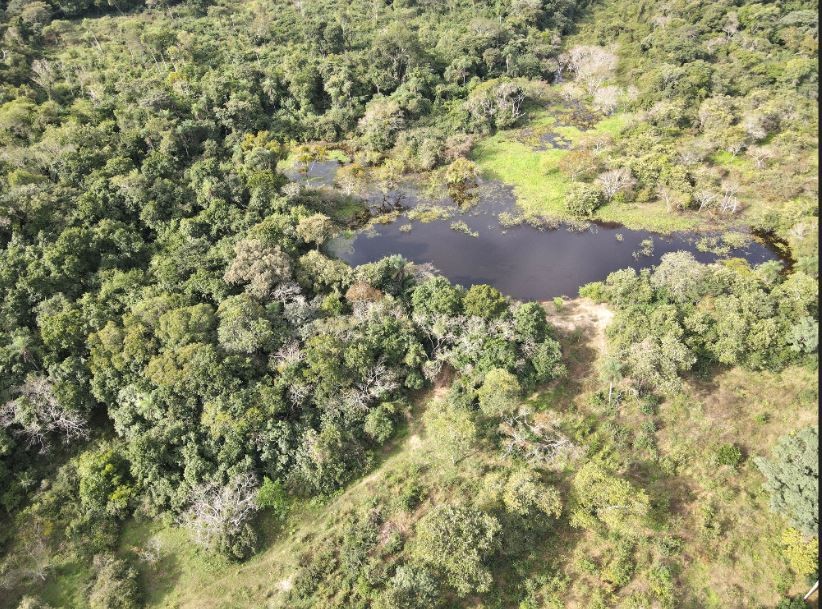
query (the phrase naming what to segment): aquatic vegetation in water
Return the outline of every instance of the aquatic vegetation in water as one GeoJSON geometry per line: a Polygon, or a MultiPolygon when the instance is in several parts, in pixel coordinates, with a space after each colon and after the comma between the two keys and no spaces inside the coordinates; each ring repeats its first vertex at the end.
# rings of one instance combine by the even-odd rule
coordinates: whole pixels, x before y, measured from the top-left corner
{"type": "Polygon", "coordinates": [[[419,205],[405,213],[408,219],[425,223],[432,222],[438,220],[444,220],[450,218],[454,214],[454,210],[438,205],[419,205]]]}
{"type": "Polygon", "coordinates": [[[704,236],[697,240],[696,245],[697,250],[703,252],[709,252],[718,255],[726,255],[730,252],[730,248],[728,245],[721,243],[719,236],[704,236]]]}
{"type": "Polygon", "coordinates": [[[471,230],[469,226],[463,221],[455,221],[450,224],[450,228],[455,231],[464,233],[475,238],[479,237],[479,233],[471,230]]]}
{"type": "Polygon", "coordinates": [[[400,211],[392,211],[373,216],[369,221],[369,225],[380,224],[389,224],[397,220],[400,215],[400,211]]]}
{"type": "Polygon", "coordinates": [[[502,212],[498,214],[498,220],[500,225],[504,227],[510,227],[517,226],[523,223],[525,219],[522,215],[509,212],[502,212]]]}
{"type": "Polygon", "coordinates": [[[411,231],[413,227],[413,225],[409,223],[410,224],[405,224],[401,225],[398,229],[400,232],[407,233],[411,231]]]}
{"type": "Polygon", "coordinates": [[[751,242],[751,237],[747,233],[736,231],[730,231],[722,234],[722,240],[724,244],[733,249],[740,249],[745,247],[751,242]]]}
{"type": "Polygon", "coordinates": [[[531,215],[525,217],[525,222],[530,226],[538,230],[555,230],[562,224],[559,220],[543,216],[531,215]]]}
{"type": "Polygon", "coordinates": [[[642,240],[639,245],[639,249],[633,252],[632,254],[635,259],[637,259],[641,256],[649,257],[653,255],[654,251],[654,242],[653,238],[648,238],[642,240]]]}

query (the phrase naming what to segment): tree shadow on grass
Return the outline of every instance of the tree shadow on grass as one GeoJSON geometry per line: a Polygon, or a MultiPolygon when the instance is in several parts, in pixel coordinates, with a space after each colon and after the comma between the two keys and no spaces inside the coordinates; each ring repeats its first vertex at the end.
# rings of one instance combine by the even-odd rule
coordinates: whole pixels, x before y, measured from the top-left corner
{"type": "Polygon", "coordinates": [[[154,605],[161,604],[164,599],[176,589],[182,571],[178,557],[171,551],[161,552],[159,559],[152,563],[143,562],[139,563],[139,582],[140,588],[143,592],[143,598],[146,605],[154,605]]]}

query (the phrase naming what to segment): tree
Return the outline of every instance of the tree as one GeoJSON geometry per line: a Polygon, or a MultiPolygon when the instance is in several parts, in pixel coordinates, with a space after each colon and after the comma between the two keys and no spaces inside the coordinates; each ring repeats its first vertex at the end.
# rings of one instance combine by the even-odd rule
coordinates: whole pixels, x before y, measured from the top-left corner
{"type": "Polygon", "coordinates": [[[299,258],[297,277],[301,284],[319,290],[329,288],[344,289],[349,283],[352,269],[344,262],[327,257],[317,250],[313,250],[299,258]]]}
{"type": "Polygon", "coordinates": [[[251,354],[270,346],[275,334],[267,317],[265,309],[256,301],[246,294],[241,294],[229,297],[221,302],[217,312],[219,323],[217,334],[220,345],[228,352],[251,354]]]}
{"type": "MultiPolygon", "coordinates": [[[[282,252],[279,245],[274,247],[267,247],[259,239],[245,239],[237,242],[234,248],[235,256],[226,271],[223,277],[226,282],[231,284],[246,283],[248,292],[253,296],[259,299],[264,299],[268,297],[277,284],[290,278],[291,272],[291,263],[288,255],[282,252]]],[[[323,235],[324,223],[320,220],[310,220],[315,216],[311,216],[298,224],[297,230],[300,237],[307,241],[317,237],[324,241],[323,235]]]]}
{"type": "Polygon", "coordinates": [[[317,248],[330,238],[333,234],[334,228],[333,223],[329,217],[321,213],[317,213],[301,219],[298,223],[296,229],[297,234],[305,243],[315,243],[317,248]]]}
{"type": "Polygon", "coordinates": [[[358,123],[358,127],[363,145],[370,150],[379,153],[385,152],[393,146],[397,133],[405,127],[404,111],[396,100],[391,98],[375,98],[367,105],[365,113],[358,123]]]}
{"type": "Polygon", "coordinates": [[[475,316],[486,319],[493,319],[502,316],[507,310],[507,300],[497,289],[485,284],[479,284],[473,286],[468,290],[463,299],[463,305],[466,315],[475,316]]]}
{"type": "Polygon", "coordinates": [[[412,306],[415,314],[443,315],[454,316],[460,312],[462,305],[462,293],[457,287],[452,286],[448,280],[440,276],[436,276],[429,279],[415,287],[411,297],[412,306]]]}
{"type": "Polygon", "coordinates": [[[210,304],[202,303],[196,305],[172,309],[162,314],[157,323],[156,333],[165,346],[178,347],[193,343],[208,343],[212,342],[217,323],[214,309],[210,304]]]}
{"type": "Polygon", "coordinates": [[[630,376],[637,388],[641,391],[657,390],[666,393],[674,393],[681,385],[679,374],[690,369],[697,360],[685,345],[672,333],[667,333],[660,337],[648,336],[639,342],[631,344],[624,355],[624,360],[630,372],[630,376]]]}
{"type": "Polygon", "coordinates": [[[509,419],[515,415],[519,407],[519,396],[521,388],[516,376],[503,369],[495,368],[486,373],[481,386],[477,392],[480,409],[485,416],[494,419],[509,419]]]}
{"type": "Polygon", "coordinates": [[[414,545],[414,552],[419,559],[442,572],[447,582],[462,596],[489,591],[492,583],[492,576],[486,564],[498,546],[498,535],[501,528],[499,522],[493,516],[472,508],[450,505],[438,505],[426,514],[417,525],[417,533],[414,545]]]}
{"type": "Polygon", "coordinates": [[[817,533],[819,526],[818,491],[818,427],[807,427],[787,436],[783,436],[774,448],[770,459],[759,457],[754,460],[759,469],[765,477],[765,488],[770,495],[770,505],[773,510],[782,515],[804,534],[813,535],[817,533]]]}
{"type": "Polygon", "coordinates": [[[624,534],[636,533],[643,525],[650,503],[647,495],[642,489],[637,489],[626,480],[620,479],[615,473],[597,462],[591,461],[581,467],[572,481],[573,495],[573,504],[571,518],[572,526],[584,528],[595,528],[602,525],[612,531],[624,534]]]}
{"type": "Polygon", "coordinates": [[[705,280],[708,274],[708,269],[697,261],[689,251],[667,253],[662,256],[660,264],[655,268],[651,280],[651,285],[658,289],[664,290],[666,295],[676,302],[696,301],[702,295],[705,289],[705,280]]]}

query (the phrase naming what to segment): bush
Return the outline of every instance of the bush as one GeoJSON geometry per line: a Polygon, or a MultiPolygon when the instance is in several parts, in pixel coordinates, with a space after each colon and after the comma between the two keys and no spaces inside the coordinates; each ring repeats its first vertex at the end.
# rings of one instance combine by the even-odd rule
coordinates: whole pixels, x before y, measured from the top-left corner
{"type": "Polygon", "coordinates": [[[259,508],[270,510],[277,518],[283,518],[288,510],[288,499],[287,494],[281,482],[278,480],[273,481],[265,476],[260,487],[257,491],[256,501],[259,508]]]}
{"type": "Polygon", "coordinates": [[[778,604],[775,609],[808,609],[808,605],[800,596],[795,598],[786,598],[782,600],[778,604]]]}
{"type": "Polygon", "coordinates": [[[425,569],[417,566],[401,565],[397,569],[387,587],[378,598],[374,609],[434,609],[439,606],[441,597],[436,579],[425,569]]]}
{"type": "Polygon", "coordinates": [[[382,444],[392,436],[394,429],[394,424],[391,415],[393,412],[393,407],[389,404],[381,404],[380,406],[371,410],[366,417],[363,429],[366,434],[370,437],[378,444],[382,444]]]}
{"type": "Polygon", "coordinates": [[[556,311],[560,311],[563,309],[564,305],[564,299],[560,297],[554,297],[552,301],[556,311]]]}
{"type": "Polygon", "coordinates": [[[434,508],[419,521],[415,550],[418,558],[442,571],[448,583],[462,596],[489,591],[493,578],[486,563],[497,548],[500,525],[495,517],[473,508],[449,505],[441,505],[434,508]]]}
{"type": "Polygon", "coordinates": [[[137,579],[137,572],[123,561],[110,554],[102,554],[94,557],[93,563],[96,574],[89,595],[88,601],[91,609],[136,609],[139,605],[137,579]]]}
{"type": "Polygon", "coordinates": [[[602,194],[600,189],[597,185],[582,183],[573,183],[568,189],[565,196],[565,207],[571,214],[577,217],[591,217],[601,204],[602,200],[602,194]]]}
{"type": "Polygon", "coordinates": [[[736,468],[741,463],[743,456],[741,449],[734,444],[728,443],[719,446],[715,453],[715,457],[718,464],[730,466],[736,468]]]}

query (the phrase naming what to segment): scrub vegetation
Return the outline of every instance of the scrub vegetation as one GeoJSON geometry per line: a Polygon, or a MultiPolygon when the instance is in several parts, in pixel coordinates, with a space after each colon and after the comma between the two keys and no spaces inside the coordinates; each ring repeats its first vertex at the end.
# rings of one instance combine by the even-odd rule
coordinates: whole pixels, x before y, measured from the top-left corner
{"type": "MultiPolygon", "coordinates": [[[[479,1],[11,0],[2,4],[0,71],[0,609],[277,608],[467,609],[796,607],[818,574],[817,40],[815,3],[541,0],[479,1]],[[747,228],[779,245],[792,262],[750,266],[740,258],[704,265],[685,252],[667,253],[654,269],[623,269],[551,303],[517,302],[490,285],[455,286],[429,266],[393,256],[354,268],[328,253],[333,238],[401,216],[403,180],[431,183],[443,205],[415,208],[408,219],[454,218],[450,228],[479,237],[455,212],[471,209],[478,184],[489,177],[512,185],[523,215],[504,214],[502,224],[610,221],[656,230],[735,229],[699,242],[706,252],[745,245],[747,228]],[[331,159],[340,164],[331,189],[300,179],[314,163],[331,159]]],[[[649,237],[635,257],[654,251],[649,237]]]]}

